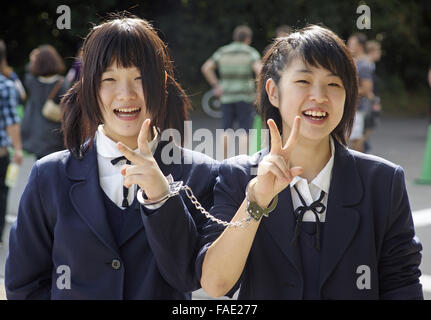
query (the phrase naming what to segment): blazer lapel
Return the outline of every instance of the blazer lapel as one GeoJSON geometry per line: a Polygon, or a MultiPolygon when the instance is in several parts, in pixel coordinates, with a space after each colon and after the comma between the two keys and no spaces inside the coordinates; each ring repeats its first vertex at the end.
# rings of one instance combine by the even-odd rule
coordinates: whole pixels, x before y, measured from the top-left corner
{"type": "MultiPolygon", "coordinates": [[[[164,141],[159,141],[158,145],[154,154],[154,157],[164,175],[167,176],[171,174],[174,180],[177,181],[181,179],[182,173],[182,169],[183,157],[181,156],[181,164],[171,164],[167,163],[166,159],[162,159],[162,154],[163,148],[167,148],[166,150],[172,149],[172,152],[179,152],[181,155],[181,149],[175,145],[169,145],[164,141]]],[[[135,206],[129,214],[125,222],[121,231],[118,247],[120,247],[144,227],[142,219],[140,213],[140,203],[135,200],[135,206]]]]}
{"type": "Polygon", "coordinates": [[[279,193],[279,198],[277,208],[269,214],[269,217],[263,219],[262,224],[266,229],[281,250],[296,269],[302,279],[302,265],[300,257],[299,247],[291,245],[291,242],[294,236],[294,231],[296,224],[296,220],[294,216],[292,199],[289,186],[279,193]]]}
{"type": "MultiPolygon", "coordinates": [[[[291,243],[294,235],[294,231],[296,224],[296,220],[293,213],[293,205],[289,186],[279,193],[278,204],[275,210],[269,214],[268,218],[263,218],[261,224],[266,230],[283,253],[295,268],[302,279],[302,265],[298,246],[292,246],[291,243]]],[[[253,177],[257,174],[257,168],[259,163],[269,151],[268,147],[252,156],[251,161],[250,159],[252,165],[250,170],[253,177]]]]}
{"type": "Polygon", "coordinates": [[[107,219],[106,213],[106,209],[104,205],[102,191],[99,182],[97,159],[97,153],[94,143],[93,147],[86,151],[83,158],[79,160],[71,156],[66,168],[67,174],[70,179],[77,181],[72,184],[69,193],[70,199],[76,211],[101,241],[115,252],[118,253],[118,249],[107,219]]]}
{"type": "Polygon", "coordinates": [[[179,147],[172,141],[169,142],[160,140],[156,149],[154,153],[154,157],[164,175],[168,176],[170,173],[175,181],[179,181],[182,177],[183,168],[183,164],[192,164],[193,159],[189,158],[185,159],[183,152],[183,148],[179,147]],[[174,160],[179,160],[179,163],[178,163],[174,160]]]}
{"type": "Polygon", "coordinates": [[[321,257],[320,274],[320,288],[321,288],[336,266],[354,237],[358,227],[360,218],[359,212],[352,207],[361,201],[363,189],[359,175],[356,167],[354,158],[350,154],[345,147],[334,140],[335,144],[335,157],[327,207],[327,212],[325,224],[325,234],[323,238],[321,257]]]}

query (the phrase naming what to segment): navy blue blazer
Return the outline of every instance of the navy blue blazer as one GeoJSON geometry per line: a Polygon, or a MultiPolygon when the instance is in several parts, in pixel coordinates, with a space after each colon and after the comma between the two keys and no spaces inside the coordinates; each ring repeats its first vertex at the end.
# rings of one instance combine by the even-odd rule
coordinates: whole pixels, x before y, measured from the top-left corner
{"type": "MultiPolygon", "coordinates": [[[[141,204],[136,207],[136,214],[129,214],[121,233],[119,243],[115,241],[109,225],[98,174],[97,154],[95,146],[86,152],[80,161],[66,151],[54,153],[36,162],[32,169],[27,185],[20,201],[18,216],[10,231],[9,254],[6,261],[5,284],[8,299],[189,299],[192,291],[200,286],[194,272],[199,227],[207,220],[193,205],[182,190],[179,196],[172,197],[159,209],[151,213],[145,212],[141,204]],[[70,289],[65,288],[66,267],[70,273],[70,289]]],[[[213,198],[212,192],[217,174],[218,163],[207,156],[160,141],[154,156],[164,174],[172,174],[175,181],[181,180],[192,188],[196,196],[207,209],[212,206],[213,198]],[[181,164],[165,164],[160,160],[163,146],[165,152],[171,151],[181,155],[181,164]]]]}
{"type": "MultiPolygon", "coordinates": [[[[423,299],[422,287],[419,281],[421,256],[422,247],[415,234],[402,168],[380,158],[349,150],[335,141],[335,157],[330,187],[325,225],[325,232],[322,242],[319,281],[320,299],[423,299]],[[365,277],[368,277],[369,285],[363,286],[367,283],[365,277]]],[[[290,187],[280,192],[277,208],[267,217],[263,217],[258,229],[241,278],[230,294],[240,285],[239,299],[302,299],[304,287],[303,275],[299,247],[290,245],[296,224],[293,209],[290,187]]],[[[269,150],[265,149],[251,157],[241,156],[226,160],[219,166],[219,175],[214,191],[214,205],[211,211],[218,218],[230,221],[244,200],[246,184],[253,178],[252,173],[256,174],[258,163],[269,150]]],[[[202,264],[207,249],[223,230],[219,225],[209,222],[201,241],[201,248],[196,263],[197,276],[200,280],[202,264]]]]}

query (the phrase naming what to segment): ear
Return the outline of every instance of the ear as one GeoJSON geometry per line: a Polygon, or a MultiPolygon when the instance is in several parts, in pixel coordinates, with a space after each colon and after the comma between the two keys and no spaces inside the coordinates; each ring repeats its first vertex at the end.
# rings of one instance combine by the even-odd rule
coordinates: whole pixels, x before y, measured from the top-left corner
{"type": "Polygon", "coordinates": [[[266,82],[265,87],[268,98],[270,102],[274,107],[279,108],[279,99],[278,88],[273,79],[271,78],[269,78],[266,82]]]}

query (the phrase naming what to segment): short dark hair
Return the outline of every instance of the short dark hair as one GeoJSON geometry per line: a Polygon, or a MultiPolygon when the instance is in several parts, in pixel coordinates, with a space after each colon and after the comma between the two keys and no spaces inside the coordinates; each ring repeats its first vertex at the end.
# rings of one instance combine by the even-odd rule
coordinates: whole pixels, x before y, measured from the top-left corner
{"type": "Polygon", "coordinates": [[[6,46],[5,42],[1,39],[0,40],[0,74],[4,75],[5,77],[10,78],[11,74],[13,71],[13,70],[7,63],[7,53],[6,46]]]}
{"type": "Polygon", "coordinates": [[[381,45],[379,41],[374,40],[370,40],[366,42],[366,46],[365,46],[367,54],[374,51],[381,50],[381,45]]]}
{"type": "Polygon", "coordinates": [[[99,101],[99,91],[103,72],[114,62],[121,67],[136,67],[141,73],[146,106],[147,110],[152,116],[152,125],[162,131],[169,128],[180,131],[182,144],[184,140],[184,122],[187,118],[188,109],[191,108],[189,100],[181,87],[175,80],[173,65],[166,45],[159,37],[149,22],[131,15],[126,16],[122,15],[113,17],[92,29],[85,39],[82,50],[82,67],[80,79],[68,92],[62,101],[64,105],[63,123],[64,141],[66,146],[75,156],[80,157],[82,145],[88,140],[92,142],[98,125],[103,122],[99,101]]]}
{"type": "Polygon", "coordinates": [[[330,71],[341,78],[344,87],[346,91],[346,96],[343,116],[340,122],[331,134],[342,144],[346,145],[352,128],[357,104],[358,94],[358,84],[356,68],[353,60],[347,48],[342,40],[333,32],[326,28],[314,25],[310,25],[286,37],[278,38],[274,42],[263,58],[263,67],[257,81],[257,98],[256,102],[257,108],[262,117],[264,123],[271,118],[275,121],[280,131],[282,130],[282,125],[281,116],[279,110],[270,103],[265,87],[267,80],[271,78],[278,86],[283,70],[287,67],[294,58],[299,57],[303,60],[305,64],[316,67],[322,67],[330,71]]]}
{"type": "Polygon", "coordinates": [[[3,62],[4,59],[6,59],[6,46],[5,42],[1,39],[0,40],[0,63],[3,62]]]}
{"type": "Polygon", "coordinates": [[[50,76],[58,74],[62,74],[65,70],[65,66],[63,60],[57,51],[53,46],[49,45],[43,45],[38,47],[38,52],[35,57],[35,60],[31,63],[30,68],[30,72],[35,76],[50,76]]]}
{"type": "Polygon", "coordinates": [[[365,52],[366,49],[366,44],[368,39],[366,35],[367,34],[365,34],[361,32],[357,32],[353,34],[350,36],[356,38],[358,42],[362,47],[365,52]]]}
{"type": "Polygon", "coordinates": [[[247,39],[249,38],[251,39],[253,34],[251,29],[248,26],[244,25],[240,25],[235,28],[233,34],[233,40],[236,41],[243,42],[247,39]]]}

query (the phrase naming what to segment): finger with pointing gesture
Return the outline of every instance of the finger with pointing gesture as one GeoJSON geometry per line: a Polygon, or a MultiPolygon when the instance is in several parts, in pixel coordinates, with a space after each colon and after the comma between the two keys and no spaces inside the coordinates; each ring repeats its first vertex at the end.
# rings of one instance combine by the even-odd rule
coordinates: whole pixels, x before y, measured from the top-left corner
{"type": "Polygon", "coordinates": [[[134,184],[137,184],[145,193],[150,200],[155,200],[160,198],[168,192],[169,188],[168,182],[165,176],[164,176],[152,154],[148,140],[151,119],[146,119],[142,124],[138,138],[138,152],[136,152],[121,142],[117,142],[117,147],[124,157],[131,161],[134,165],[124,165],[121,170],[121,172],[124,177],[124,186],[129,187],[134,184]]]}
{"type": "Polygon", "coordinates": [[[298,140],[301,119],[298,115],[295,119],[290,135],[285,144],[283,145],[281,136],[274,120],[270,119],[267,122],[270,131],[271,141],[271,148],[269,154],[265,156],[258,166],[258,171],[255,183],[251,185],[252,187],[252,192],[249,192],[254,198],[257,203],[262,207],[266,207],[277,194],[287,187],[294,177],[302,173],[302,167],[297,167],[289,168],[289,159],[292,151],[298,140]]]}

